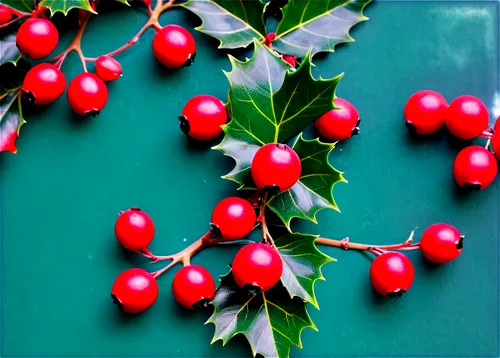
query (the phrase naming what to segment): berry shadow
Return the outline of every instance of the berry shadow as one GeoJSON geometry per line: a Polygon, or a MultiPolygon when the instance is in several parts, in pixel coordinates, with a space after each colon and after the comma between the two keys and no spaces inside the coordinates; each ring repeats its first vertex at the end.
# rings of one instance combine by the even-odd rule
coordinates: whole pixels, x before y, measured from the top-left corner
{"type": "Polygon", "coordinates": [[[453,149],[457,153],[466,147],[473,145],[473,144],[470,140],[466,140],[458,138],[454,136],[448,131],[446,131],[446,138],[447,142],[451,149],[453,149]]]}
{"type": "MultiPolygon", "coordinates": [[[[151,318],[147,316],[152,314],[152,310],[147,310],[143,312],[136,314],[131,314],[124,311],[115,306],[112,299],[110,294],[107,301],[102,303],[106,306],[105,313],[105,317],[99,316],[99,323],[100,325],[104,324],[108,326],[110,332],[115,332],[117,328],[121,328],[128,329],[135,326],[140,325],[140,322],[145,322],[151,318]]],[[[103,299],[106,300],[105,296],[103,299]]]]}
{"type": "Polygon", "coordinates": [[[68,112],[69,122],[72,127],[76,129],[79,129],[83,128],[87,126],[89,122],[91,122],[94,117],[90,116],[81,116],[77,114],[68,106],[68,112]]]}
{"type": "Polygon", "coordinates": [[[187,135],[185,135],[184,146],[185,150],[195,153],[204,152],[210,150],[214,146],[215,146],[220,143],[223,137],[222,135],[213,140],[209,141],[202,141],[196,140],[192,138],[187,135]]]}
{"type": "Polygon", "coordinates": [[[426,145],[433,144],[431,145],[436,145],[441,142],[442,139],[445,138],[447,132],[445,128],[441,128],[440,130],[435,133],[428,135],[424,135],[418,134],[412,130],[404,129],[406,131],[405,140],[408,144],[415,146],[426,145]]]}
{"type": "Polygon", "coordinates": [[[443,265],[441,264],[435,263],[427,259],[422,255],[421,257],[422,267],[423,267],[426,274],[434,274],[441,271],[443,265]]]}

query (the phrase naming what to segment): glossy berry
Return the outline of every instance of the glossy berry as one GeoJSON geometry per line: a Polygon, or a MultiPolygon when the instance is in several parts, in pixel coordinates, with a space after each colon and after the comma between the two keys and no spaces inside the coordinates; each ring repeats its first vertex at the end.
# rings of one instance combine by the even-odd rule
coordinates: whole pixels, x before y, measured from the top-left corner
{"type": "Polygon", "coordinates": [[[458,97],[451,102],[447,112],[446,124],[450,132],[455,136],[462,139],[471,139],[479,136],[487,128],[489,120],[488,109],[480,99],[469,95],[467,95],[458,97]]]}
{"type": "Polygon", "coordinates": [[[152,46],[153,52],[157,60],[162,64],[170,68],[180,68],[184,66],[188,66],[193,63],[196,53],[196,45],[193,36],[183,27],[176,25],[167,25],[157,32],[153,39],[152,46]]]}
{"type": "Polygon", "coordinates": [[[73,78],[68,87],[67,94],[68,101],[74,112],[82,116],[90,115],[95,116],[104,108],[108,99],[108,91],[105,84],[97,75],[90,73],[82,73],[73,78]]]}
{"type": "Polygon", "coordinates": [[[295,56],[287,55],[283,55],[282,57],[284,61],[288,63],[288,64],[294,68],[296,68],[297,64],[297,58],[295,56]]]}
{"type": "Polygon", "coordinates": [[[495,123],[494,130],[496,131],[500,131],[500,116],[499,116],[496,121],[495,123]]]}
{"type": "Polygon", "coordinates": [[[342,140],[346,140],[359,133],[359,129],[358,127],[360,120],[358,112],[352,104],[346,100],[340,98],[336,98],[333,103],[338,109],[331,110],[320,117],[315,123],[316,128],[323,137],[331,141],[342,140]]]}
{"type": "Polygon", "coordinates": [[[407,127],[411,132],[423,135],[433,134],[443,127],[445,124],[448,107],[448,104],[445,98],[437,92],[429,90],[421,90],[412,95],[407,102],[404,111],[404,115],[407,127]]]}
{"type": "Polygon", "coordinates": [[[112,300],[119,308],[128,313],[138,313],[146,310],[153,305],[157,298],[159,291],[156,279],[149,273],[142,269],[134,268],[125,271],[118,276],[115,281],[112,288],[112,300]]]}
{"type": "Polygon", "coordinates": [[[122,212],[121,212],[116,221],[114,229],[116,238],[121,245],[126,248],[135,251],[147,248],[153,239],[155,232],[154,224],[150,216],[138,208],[131,208],[122,212]]]}
{"type": "Polygon", "coordinates": [[[469,191],[482,190],[488,187],[494,180],[498,171],[498,166],[494,155],[489,151],[483,147],[479,146],[469,146],[460,151],[455,160],[453,166],[453,175],[458,185],[469,191]]]}
{"type": "Polygon", "coordinates": [[[52,22],[46,19],[32,18],[23,23],[18,30],[16,38],[16,44],[20,52],[27,57],[33,59],[39,59],[47,56],[54,50],[57,45],[59,38],[57,29],[52,23],[52,22]]]}
{"type": "Polygon", "coordinates": [[[206,307],[213,298],[215,294],[215,282],[208,270],[203,267],[195,265],[182,267],[175,275],[172,284],[172,292],[175,300],[182,306],[189,309],[196,309],[206,307]]]}
{"type": "Polygon", "coordinates": [[[276,249],[269,245],[262,243],[252,243],[241,248],[235,256],[232,265],[232,271],[235,281],[239,287],[246,289],[253,287],[257,287],[262,291],[266,291],[273,287],[280,279],[283,271],[283,265],[282,260],[276,249]]]}
{"type": "Polygon", "coordinates": [[[0,4],[0,26],[5,24],[9,22],[12,19],[13,15],[13,14],[10,8],[6,6],[0,4]]]}
{"type": "Polygon", "coordinates": [[[28,71],[24,79],[22,88],[23,94],[23,99],[31,103],[42,105],[50,104],[58,99],[63,93],[66,87],[66,79],[62,71],[54,65],[46,63],[42,63],[35,66],[28,71]]]}
{"type": "Polygon", "coordinates": [[[400,297],[410,288],[414,279],[414,267],[408,257],[398,252],[388,252],[380,255],[372,262],[370,269],[370,280],[375,290],[381,294],[390,297],[400,297]]]}
{"type": "Polygon", "coordinates": [[[237,240],[242,238],[252,231],[256,222],[256,216],[254,207],[246,200],[236,197],[230,197],[220,201],[215,207],[212,213],[211,224],[216,233],[225,240],[237,240]]]}
{"type": "Polygon", "coordinates": [[[283,144],[269,143],[258,149],[251,163],[251,173],[254,181],[259,189],[277,189],[280,191],[286,191],[296,184],[300,177],[301,171],[301,163],[300,159],[294,150],[288,146],[283,144]]]}
{"type": "Polygon", "coordinates": [[[113,81],[119,78],[122,74],[122,67],[119,62],[110,56],[105,55],[97,58],[96,64],[96,73],[102,80],[107,81],[113,81]]]}
{"type": "Polygon", "coordinates": [[[500,160],[500,129],[497,129],[493,135],[491,143],[492,145],[492,149],[498,159],[500,160]]]}
{"type": "Polygon", "coordinates": [[[190,99],[186,104],[179,119],[181,121],[180,128],[184,133],[197,140],[212,140],[219,136],[223,131],[221,126],[227,122],[227,112],[222,102],[214,96],[208,95],[199,95],[190,99]]]}
{"type": "Polygon", "coordinates": [[[430,261],[441,264],[449,262],[457,258],[461,253],[463,246],[463,240],[464,238],[456,228],[447,224],[439,223],[429,226],[424,232],[420,242],[420,247],[423,254],[430,261]]]}

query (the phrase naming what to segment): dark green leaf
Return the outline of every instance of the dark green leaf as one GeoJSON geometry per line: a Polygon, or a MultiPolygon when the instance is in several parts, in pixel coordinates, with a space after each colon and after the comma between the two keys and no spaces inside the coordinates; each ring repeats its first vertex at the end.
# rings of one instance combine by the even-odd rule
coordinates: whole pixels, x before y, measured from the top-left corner
{"type": "Polygon", "coordinates": [[[17,153],[16,145],[16,141],[19,135],[20,128],[25,122],[22,116],[22,110],[18,94],[19,94],[19,89],[18,91],[9,93],[4,96],[0,102],[0,151],[6,151],[14,153],[17,153]]]}
{"type": "Polygon", "coordinates": [[[291,218],[299,218],[308,220],[317,223],[315,216],[318,211],[325,208],[330,209],[339,210],[333,197],[332,190],[334,185],[339,182],[346,182],[342,174],[330,165],[328,159],[330,153],[334,148],[336,144],[328,144],[320,142],[318,139],[312,140],[304,140],[301,134],[294,143],[293,148],[301,159],[302,168],[300,180],[290,189],[284,192],[276,194],[268,202],[269,208],[279,216],[290,231],[291,218]]]}
{"type": "Polygon", "coordinates": [[[321,79],[316,80],[312,77],[310,59],[307,55],[300,67],[294,72],[286,71],[290,67],[266,47],[255,41],[255,49],[253,58],[243,63],[230,56],[232,71],[227,74],[230,83],[229,102],[231,110],[231,122],[224,126],[225,137],[221,144],[214,148],[235,159],[236,167],[228,174],[224,178],[231,180],[248,187],[251,183],[249,176],[249,166],[254,153],[262,145],[273,142],[282,142],[301,132],[304,128],[325,113],[333,108],[334,93],[341,76],[326,80],[321,79]]]}
{"type": "Polygon", "coordinates": [[[264,38],[266,31],[263,19],[264,8],[265,4],[259,0],[192,0],[183,5],[187,9],[191,11],[201,18],[202,25],[195,29],[220,40],[219,48],[226,48],[230,49],[234,48],[247,47],[256,38],[261,42],[264,38]]]}
{"type": "Polygon", "coordinates": [[[282,283],[289,293],[291,297],[298,297],[305,301],[310,303],[319,309],[314,290],[314,285],[317,280],[324,280],[321,270],[321,266],[334,260],[327,256],[317,249],[315,244],[316,236],[296,233],[292,233],[285,236],[280,237],[275,243],[277,249],[283,260],[284,265],[281,280],[282,283]]]}
{"type": "Polygon", "coordinates": [[[34,9],[34,3],[36,3],[32,0],[1,0],[0,3],[10,7],[16,10],[27,13],[31,13],[34,9]]]}
{"type": "Polygon", "coordinates": [[[0,45],[1,51],[0,62],[0,66],[10,62],[14,64],[15,66],[21,57],[21,55],[16,45],[16,32],[8,32],[10,33],[0,35],[0,45]]]}
{"type": "Polygon", "coordinates": [[[360,22],[367,20],[363,13],[364,7],[372,0],[291,0],[283,9],[283,18],[276,30],[276,38],[272,45],[274,49],[281,53],[303,58],[311,48],[311,55],[321,52],[333,52],[336,44],[355,41],[349,34],[350,28],[360,22]]]}
{"type": "Polygon", "coordinates": [[[215,309],[212,315],[207,322],[215,324],[215,332],[212,343],[222,340],[224,346],[232,337],[240,333],[246,337],[250,344],[253,355],[260,354],[266,357],[288,357],[292,346],[302,347],[300,336],[303,329],[308,328],[316,329],[305,307],[306,303],[297,298],[291,299],[285,288],[279,283],[270,290],[249,297],[244,291],[237,286],[230,272],[221,278],[221,282],[212,303],[215,309]]]}
{"type": "Polygon", "coordinates": [[[42,0],[39,5],[41,7],[47,7],[50,9],[51,15],[55,14],[57,12],[62,12],[65,16],[72,8],[79,8],[91,12],[95,13],[95,12],[90,5],[89,0],[42,0]]]}

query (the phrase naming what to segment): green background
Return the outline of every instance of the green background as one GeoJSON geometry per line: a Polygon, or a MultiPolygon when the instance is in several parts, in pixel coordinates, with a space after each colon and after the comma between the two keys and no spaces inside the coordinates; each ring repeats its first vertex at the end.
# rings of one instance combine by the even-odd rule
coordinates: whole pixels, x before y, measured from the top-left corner
{"type": "MultiPolygon", "coordinates": [[[[173,270],[160,279],[160,297],[152,309],[138,316],[124,316],[112,305],[109,295],[113,279],[122,271],[133,266],[154,267],[138,256],[125,253],[114,240],[113,225],[118,210],[137,205],[152,215],[158,232],[150,250],[159,254],[175,253],[206,231],[213,205],[226,196],[235,194],[235,185],[219,178],[231,168],[231,160],[189,140],[179,131],[177,117],[187,99],[204,92],[225,99],[229,86],[221,69],[230,70],[225,52],[217,50],[217,42],[193,30],[199,20],[182,10],[173,10],[162,16],[162,23],[178,23],[192,30],[198,45],[197,62],[191,67],[175,71],[163,70],[155,61],[150,48],[154,32],[149,30],[136,47],[118,57],[124,68],[124,77],[109,85],[110,97],[106,108],[96,119],[82,120],[73,116],[64,98],[35,115],[29,115],[18,142],[18,155],[0,154],[1,191],[1,273],[2,283],[1,356],[120,356],[237,357],[250,355],[249,348],[241,337],[222,348],[220,341],[209,346],[214,326],[203,326],[208,314],[184,312],[174,302],[169,290],[173,270]]],[[[339,145],[330,159],[350,183],[336,185],[334,192],[342,213],[322,211],[318,216],[320,224],[295,224],[297,230],[338,238],[348,236],[354,241],[385,244],[403,241],[415,226],[418,236],[430,223],[451,222],[467,235],[463,255],[454,262],[438,268],[423,261],[418,252],[410,254],[417,274],[411,291],[400,300],[388,301],[373,293],[368,279],[369,257],[355,252],[324,248],[325,252],[339,260],[323,268],[327,281],[316,284],[321,310],[309,309],[319,331],[306,330],[303,334],[304,350],[293,348],[291,356],[499,356],[499,180],[483,192],[465,195],[456,190],[451,173],[452,162],[459,149],[467,144],[451,139],[446,133],[436,138],[412,140],[404,129],[403,110],[407,98],[417,90],[429,88],[441,92],[449,101],[461,94],[478,95],[491,109],[499,90],[499,2],[376,2],[364,12],[371,19],[351,31],[357,42],[339,47],[336,53],[316,58],[315,74],[327,77],[346,72],[336,94],[353,102],[362,117],[362,135],[339,145]]],[[[119,6],[117,11],[105,12],[90,22],[82,44],[87,57],[110,51],[128,40],[146,20],[145,14],[119,6]]],[[[194,259],[216,275],[225,273],[237,246],[207,249],[194,259]]],[[[63,66],[69,79],[81,70],[74,53],[63,66]]],[[[72,38],[68,33],[60,47],[72,38]]]]}

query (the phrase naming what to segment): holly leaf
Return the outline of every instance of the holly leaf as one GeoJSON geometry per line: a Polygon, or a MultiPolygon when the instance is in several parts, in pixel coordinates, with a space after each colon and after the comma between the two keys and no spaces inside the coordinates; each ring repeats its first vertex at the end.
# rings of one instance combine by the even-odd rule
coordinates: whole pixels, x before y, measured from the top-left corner
{"type": "Polygon", "coordinates": [[[329,155],[334,148],[336,144],[324,143],[320,142],[319,139],[311,140],[304,140],[301,134],[296,140],[292,147],[301,159],[302,170],[299,180],[293,187],[286,191],[275,195],[267,202],[268,207],[283,221],[288,230],[291,230],[290,225],[292,218],[298,218],[307,220],[317,223],[316,216],[317,212],[323,209],[328,209],[339,210],[332,193],[333,186],[340,182],[347,182],[342,173],[331,166],[328,160],[329,155]]]}
{"type": "Polygon", "coordinates": [[[283,273],[281,279],[282,284],[287,290],[291,297],[298,297],[305,301],[310,303],[319,309],[314,290],[314,285],[317,280],[325,280],[321,272],[321,267],[325,264],[335,260],[319,251],[315,244],[316,236],[296,233],[292,233],[281,237],[275,241],[275,245],[283,260],[283,273]]]}
{"type": "Polygon", "coordinates": [[[220,41],[219,48],[233,49],[236,48],[247,47],[255,38],[262,41],[266,32],[266,30],[263,18],[265,3],[259,0],[191,0],[182,5],[202,19],[202,25],[195,29],[217,39],[220,41]]]}
{"type": "Polygon", "coordinates": [[[0,66],[10,62],[16,65],[20,58],[22,57],[16,45],[16,31],[5,34],[0,34],[0,45],[1,51],[0,62],[0,66]]]}
{"type": "Polygon", "coordinates": [[[5,5],[14,9],[18,11],[28,13],[32,13],[34,9],[34,7],[35,1],[31,0],[1,0],[0,3],[1,4],[5,5]]]}
{"type": "Polygon", "coordinates": [[[39,7],[48,7],[51,13],[51,16],[58,12],[62,12],[65,16],[72,8],[79,8],[93,13],[97,13],[92,9],[89,0],[43,0],[39,3],[39,7]]]}
{"type": "Polygon", "coordinates": [[[7,151],[15,154],[17,152],[16,145],[16,141],[19,135],[20,129],[25,122],[25,121],[22,115],[22,110],[19,91],[13,92],[9,92],[2,95],[3,97],[0,103],[0,151],[7,151]]]}
{"type": "Polygon", "coordinates": [[[237,334],[243,334],[250,344],[253,355],[260,354],[265,357],[288,357],[292,346],[302,347],[300,336],[303,328],[310,328],[317,330],[306,309],[306,303],[298,298],[292,299],[280,282],[267,292],[261,292],[249,297],[245,291],[237,286],[230,271],[227,275],[221,277],[221,282],[213,300],[214,312],[207,322],[215,324],[215,332],[211,344],[221,339],[224,345],[237,334]]]}
{"type": "Polygon", "coordinates": [[[223,141],[214,148],[233,158],[236,163],[235,168],[223,178],[237,182],[242,187],[251,188],[252,182],[250,176],[250,164],[255,152],[262,145],[273,142],[282,142],[299,133],[306,127],[323,114],[334,108],[333,100],[336,87],[342,75],[326,80],[313,78],[311,72],[312,64],[308,55],[299,68],[293,72],[288,71],[289,66],[265,46],[254,40],[255,51],[252,59],[242,62],[230,56],[232,71],[226,74],[230,83],[229,100],[231,111],[231,121],[222,127],[225,133],[223,141]]]}
{"type": "Polygon", "coordinates": [[[319,52],[333,52],[336,44],[355,41],[349,34],[349,30],[355,25],[368,19],[363,14],[363,9],[372,0],[290,0],[283,10],[283,17],[276,30],[276,37],[273,43],[273,48],[278,52],[304,58],[310,49],[311,56],[319,52]]]}

